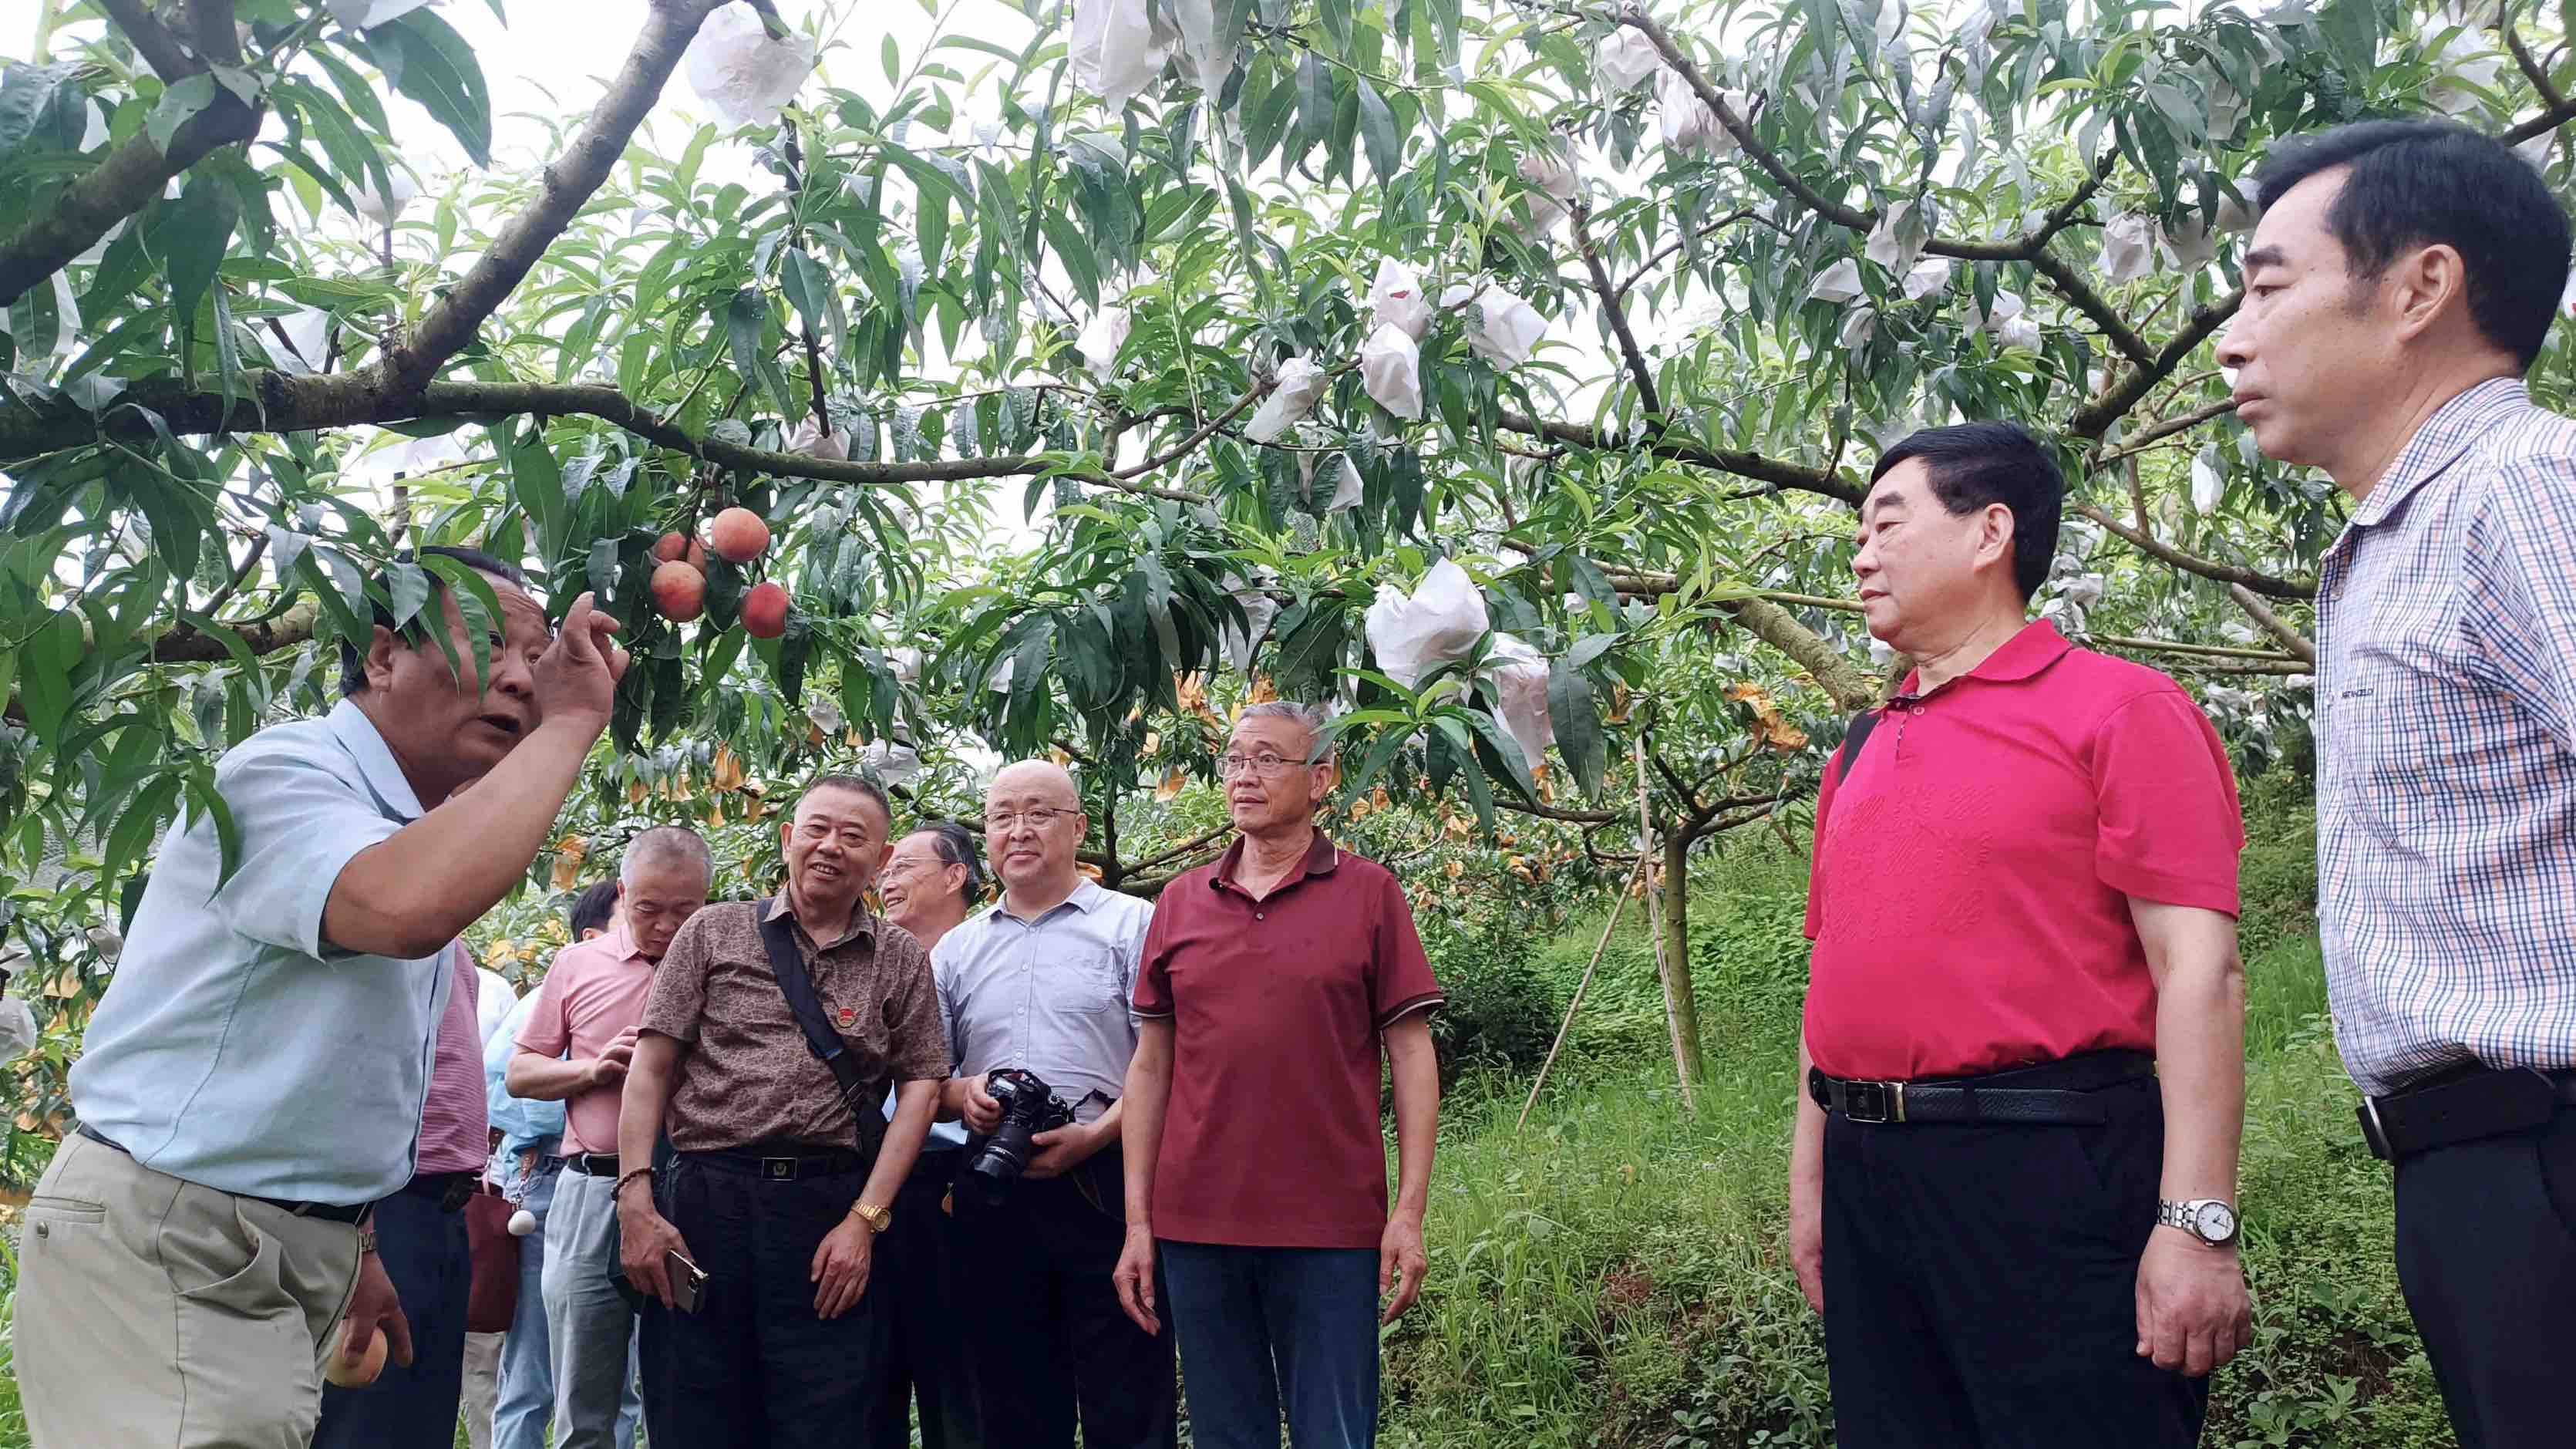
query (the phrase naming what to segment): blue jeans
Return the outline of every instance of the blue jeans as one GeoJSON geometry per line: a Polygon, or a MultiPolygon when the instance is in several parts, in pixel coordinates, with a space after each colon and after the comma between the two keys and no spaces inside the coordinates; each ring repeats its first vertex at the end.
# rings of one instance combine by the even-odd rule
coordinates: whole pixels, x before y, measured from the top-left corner
{"type": "MultiPolygon", "coordinates": [[[[404,1189],[380,1201],[373,1210],[381,1261],[405,1315],[414,1351],[414,1363],[406,1369],[388,1358],[376,1381],[361,1389],[324,1386],[320,1422],[311,1442],[315,1449],[451,1449],[460,1414],[466,1313],[471,1263],[463,1213],[442,1210],[438,1200],[404,1189]]],[[[336,1327],[327,1351],[337,1351],[336,1327]]]]}
{"type": "Polygon", "coordinates": [[[1158,1242],[1170,1318],[1178,1337],[1183,1386],[1196,1449],[1278,1449],[1283,1407],[1291,1443],[1298,1449],[1372,1449],[1379,1397],[1378,1252],[1373,1249],[1306,1249],[1158,1242]]]}
{"type": "MultiPolygon", "coordinates": [[[[555,1403],[550,1341],[542,1290],[545,1250],[544,1228],[562,1171],[560,1158],[543,1158],[526,1185],[522,1204],[538,1221],[537,1230],[519,1241],[520,1284],[515,1315],[504,1341],[493,1437],[493,1449],[545,1449],[555,1403]]],[[[632,1449],[640,1410],[630,1358],[630,1370],[616,1431],[616,1449],[632,1449]]]]}

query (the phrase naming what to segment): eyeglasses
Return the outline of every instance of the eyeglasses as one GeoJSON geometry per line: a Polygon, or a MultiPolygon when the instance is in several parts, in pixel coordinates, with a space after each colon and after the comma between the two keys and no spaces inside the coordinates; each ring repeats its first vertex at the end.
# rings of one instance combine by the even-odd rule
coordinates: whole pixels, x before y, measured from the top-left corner
{"type": "Polygon", "coordinates": [[[1230,753],[1217,760],[1217,772],[1220,778],[1229,779],[1249,771],[1267,779],[1277,779],[1293,769],[1306,767],[1308,762],[1289,760],[1275,754],[1265,752],[1259,755],[1249,757],[1230,753]]]}
{"type": "Polygon", "coordinates": [[[987,831],[994,834],[1006,833],[1025,825],[1032,830],[1043,831],[1060,819],[1074,816],[1080,813],[1074,810],[1050,808],[1038,808],[1025,811],[989,814],[984,818],[987,831]]]}

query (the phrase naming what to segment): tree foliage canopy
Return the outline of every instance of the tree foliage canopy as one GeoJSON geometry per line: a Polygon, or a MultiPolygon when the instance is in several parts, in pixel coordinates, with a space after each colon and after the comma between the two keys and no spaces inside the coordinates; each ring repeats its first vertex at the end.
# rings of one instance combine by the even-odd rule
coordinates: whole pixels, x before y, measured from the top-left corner
{"type": "MultiPolygon", "coordinates": [[[[42,0],[37,54],[0,77],[0,188],[20,199],[1,244],[0,855],[23,943],[68,999],[89,995],[150,842],[181,810],[215,812],[212,759],[279,711],[319,708],[375,605],[408,627],[462,572],[399,561],[402,548],[469,541],[526,563],[560,610],[595,590],[637,654],[572,838],[601,840],[654,816],[757,824],[762,784],[853,755],[953,807],[977,751],[1078,757],[1113,822],[1099,860],[1113,882],[1144,886],[1206,856],[1223,831],[1115,811],[1209,777],[1227,706],[1265,694],[1338,699],[1353,798],[1553,833],[1546,862],[1624,879],[1639,809],[1684,838],[1782,817],[1883,667],[1840,594],[1868,458],[1913,426],[1960,417],[2024,420],[2060,450],[2076,493],[2045,608],[2097,644],[2191,672],[2243,749],[2288,748],[2311,564],[2342,518],[2330,485],[2265,462],[2232,420],[2207,342],[2234,311],[2249,170],[2275,138],[2370,115],[2443,111],[2520,143],[2562,188],[2575,73],[2558,9],[2453,14],[2398,0],[2152,5],[1876,0],[927,0],[933,39],[907,56],[857,8],[648,0],[616,75],[535,172],[494,162],[492,102],[477,56],[438,7],[411,0],[42,0]],[[1472,575],[1492,629],[1408,686],[1369,648],[1367,610],[1447,557],[1472,575]],[[710,565],[705,617],[674,625],[647,598],[650,548],[734,502],[767,516],[779,542],[757,566],[710,565]],[[412,174],[390,96],[414,102],[470,159],[456,174],[412,174]],[[1409,370],[1371,293],[1391,261],[1425,315],[1409,370]],[[783,638],[749,641],[737,613],[759,577],[795,598],[783,638]],[[727,124],[675,125],[683,69],[727,124]]],[[[2563,392],[2569,356],[2555,340],[2534,381],[2563,392]]]]}

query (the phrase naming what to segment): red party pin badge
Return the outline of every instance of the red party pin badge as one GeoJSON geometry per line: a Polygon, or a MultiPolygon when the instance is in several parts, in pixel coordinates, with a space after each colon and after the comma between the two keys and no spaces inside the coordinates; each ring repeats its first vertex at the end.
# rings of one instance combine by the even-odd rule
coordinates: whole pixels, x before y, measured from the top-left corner
{"type": "Polygon", "coordinates": [[[839,1010],[839,1024],[844,1027],[853,1026],[855,1019],[855,1012],[853,1008],[844,1007],[839,1010]]]}

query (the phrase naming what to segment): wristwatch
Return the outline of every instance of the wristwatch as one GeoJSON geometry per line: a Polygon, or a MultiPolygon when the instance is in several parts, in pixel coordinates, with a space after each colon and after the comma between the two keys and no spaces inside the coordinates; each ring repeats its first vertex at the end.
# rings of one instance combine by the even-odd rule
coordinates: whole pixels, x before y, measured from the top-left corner
{"type": "Polygon", "coordinates": [[[2229,1246],[2235,1241],[2240,1226],[2234,1205],[2222,1199],[2197,1199],[2178,1201],[2159,1199],[2158,1224],[2188,1232],[2206,1246],[2214,1248],[2229,1246]]]}
{"type": "Polygon", "coordinates": [[[867,1224],[873,1233],[880,1236],[890,1230],[893,1217],[891,1209],[883,1206],[873,1206],[862,1201],[853,1204],[849,1214],[867,1224]]]}

